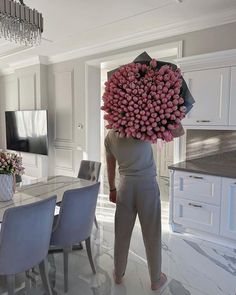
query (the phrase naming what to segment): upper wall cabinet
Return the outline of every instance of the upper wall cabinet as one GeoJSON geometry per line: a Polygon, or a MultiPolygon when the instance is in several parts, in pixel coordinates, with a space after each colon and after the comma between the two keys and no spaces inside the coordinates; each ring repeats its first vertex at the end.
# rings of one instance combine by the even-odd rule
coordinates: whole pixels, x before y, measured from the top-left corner
{"type": "Polygon", "coordinates": [[[186,125],[228,125],[228,117],[230,85],[230,68],[220,68],[218,69],[213,69],[201,70],[189,72],[184,73],[184,77],[195,100],[194,108],[188,113],[183,123],[186,125]]]}
{"type": "Polygon", "coordinates": [[[220,128],[236,129],[236,118],[235,114],[236,106],[236,49],[224,51],[183,58],[176,61],[181,69],[187,84],[196,102],[191,110],[183,121],[183,124],[192,128],[206,128],[215,129],[220,128]]]}
{"type": "Polygon", "coordinates": [[[230,95],[230,99],[229,116],[229,125],[233,125],[236,126],[236,66],[235,66],[231,68],[231,80],[230,95]]]}

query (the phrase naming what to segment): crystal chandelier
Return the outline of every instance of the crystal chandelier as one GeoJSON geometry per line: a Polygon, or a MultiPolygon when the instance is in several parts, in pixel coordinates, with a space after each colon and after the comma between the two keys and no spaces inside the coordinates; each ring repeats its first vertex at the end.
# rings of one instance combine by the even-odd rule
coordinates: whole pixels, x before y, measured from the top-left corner
{"type": "Polygon", "coordinates": [[[19,3],[13,0],[0,0],[0,37],[4,38],[7,40],[28,46],[32,46],[39,45],[41,41],[41,34],[43,31],[43,18],[41,13],[34,9],[30,8],[24,4],[23,0],[19,0],[19,3]]]}

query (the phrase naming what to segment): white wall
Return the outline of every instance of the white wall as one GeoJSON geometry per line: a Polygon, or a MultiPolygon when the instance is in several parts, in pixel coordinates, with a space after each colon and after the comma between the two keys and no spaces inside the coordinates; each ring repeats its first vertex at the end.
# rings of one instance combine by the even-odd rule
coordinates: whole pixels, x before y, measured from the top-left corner
{"type": "MultiPolygon", "coordinates": [[[[0,147],[4,149],[6,148],[5,131],[5,111],[20,110],[47,109],[47,96],[44,89],[47,89],[46,79],[47,75],[47,68],[43,65],[36,65],[18,70],[17,70],[11,75],[1,77],[0,81],[1,111],[1,122],[0,129],[1,127],[0,147]]],[[[25,173],[33,177],[42,177],[47,175],[48,171],[48,159],[46,156],[42,156],[26,153],[21,153],[23,160],[23,165],[25,168],[25,173]]]]}

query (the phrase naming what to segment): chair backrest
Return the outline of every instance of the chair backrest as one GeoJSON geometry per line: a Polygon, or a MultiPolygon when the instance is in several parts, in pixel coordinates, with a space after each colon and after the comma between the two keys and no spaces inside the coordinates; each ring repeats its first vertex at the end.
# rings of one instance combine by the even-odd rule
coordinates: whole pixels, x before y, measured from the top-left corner
{"type": "Polygon", "coordinates": [[[98,181],[97,183],[81,188],[69,190],[64,193],[60,208],[60,212],[58,218],[58,220],[53,231],[51,241],[51,245],[54,245],[62,247],[66,247],[80,242],[87,239],[91,234],[95,213],[96,206],[100,183],[98,181]]]}
{"type": "Polygon", "coordinates": [[[39,264],[47,255],[49,247],[54,215],[54,213],[56,202],[56,196],[54,196],[44,200],[30,204],[7,209],[4,214],[0,234],[0,274],[7,275],[23,272],[39,264]]]}
{"type": "Polygon", "coordinates": [[[82,160],[80,166],[78,176],[78,178],[80,178],[93,181],[98,183],[99,177],[100,172],[101,164],[100,162],[86,160],[82,160]]]}

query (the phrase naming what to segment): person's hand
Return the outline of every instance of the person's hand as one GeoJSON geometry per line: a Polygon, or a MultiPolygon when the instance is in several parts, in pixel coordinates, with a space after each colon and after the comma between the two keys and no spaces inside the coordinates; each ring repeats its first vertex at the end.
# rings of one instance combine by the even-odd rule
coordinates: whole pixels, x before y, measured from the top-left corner
{"type": "Polygon", "coordinates": [[[110,190],[109,199],[110,201],[114,203],[116,203],[117,195],[117,191],[115,190],[111,191],[110,190]]]}

